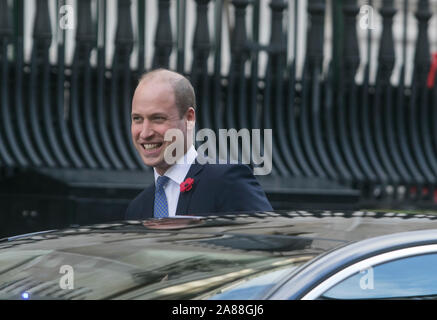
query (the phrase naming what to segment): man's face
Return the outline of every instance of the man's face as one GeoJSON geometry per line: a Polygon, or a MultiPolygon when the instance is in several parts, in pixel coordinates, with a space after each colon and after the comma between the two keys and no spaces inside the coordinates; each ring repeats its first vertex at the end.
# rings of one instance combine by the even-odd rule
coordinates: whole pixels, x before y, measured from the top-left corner
{"type": "Polygon", "coordinates": [[[175,103],[175,99],[173,90],[170,84],[164,81],[158,80],[144,80],[137,88],[134,95],[132,103],[132,120],[131,131],[133,142],[143,161],[147,165],[155,168],[161,176],[171,166],[164,160],[164,151],[173,141],[164,141],[165,132],[169,129],[178,129],[182,131],[184,135],[184,145],[186,145],[188,132],[187,131],[187,125],[188,121],[194,121],[194,109],[191,107],[181,119],[179,111],[175,103]]]}

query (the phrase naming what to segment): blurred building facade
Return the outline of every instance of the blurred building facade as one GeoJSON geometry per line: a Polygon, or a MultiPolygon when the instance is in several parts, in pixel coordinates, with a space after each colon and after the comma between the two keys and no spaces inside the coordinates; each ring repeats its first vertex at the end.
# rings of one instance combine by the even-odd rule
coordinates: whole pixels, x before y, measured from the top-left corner
{"type": "Polygon", "coordinates": [[[320,0],[80,0],[72,1],[28,0],[0,0],[0,112],[0,204],[5,213],[0,216],[1,224],[5,230],[29,230],[120,219],[129,201],[153,179],[151,170],[144,167],[130,140],[130,102],[138,77],[145,71],[159,67],[169,68],[183,73],[193,82],[198,96],[197,129],[269,129],[273,136],[273,169],[271,175],[258,177],[275,209],[316,208],[320,209],[437,207],[437,87],[434,82],[437,64],[432,58],[436,48],[437,0],[328,1],[320,0]]]}

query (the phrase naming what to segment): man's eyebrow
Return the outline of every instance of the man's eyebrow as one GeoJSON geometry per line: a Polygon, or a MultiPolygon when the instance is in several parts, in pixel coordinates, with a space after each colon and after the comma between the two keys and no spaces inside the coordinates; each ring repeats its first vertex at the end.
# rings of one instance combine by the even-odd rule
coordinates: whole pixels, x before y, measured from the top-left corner
{"type": "MultiPolygon", "coordinates": [[[[166,118],[168,116],[164,113],[156,112],[158,113],[154,113],[146,116],[147,118],[164,117],[166,118]]],[[[131,117],[140,117],[144,118],[144,116],[140,114],[136,113],[131,113],[131,117]]]]}
{"type": "Polygon", "coordinates": [[[168,116],[164,113],[161,113],[157,112],[159,113],[154,113],[150,115],[149,114],[149,118],[158,117],[164,117],[168,116]]]}

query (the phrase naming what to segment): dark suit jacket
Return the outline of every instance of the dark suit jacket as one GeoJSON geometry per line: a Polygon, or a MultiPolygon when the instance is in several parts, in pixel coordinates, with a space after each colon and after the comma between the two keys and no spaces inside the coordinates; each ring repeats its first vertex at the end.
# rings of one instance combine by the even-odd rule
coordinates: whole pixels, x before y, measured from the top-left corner
{"type": "MultiPolygon", "coordinates": [[[[191,190],[181,193],[180,194],[175,215],[194,215],[198,216],[215,215],[240,212],[269,211],[273,210],[264,192],[254,176],[250,167],[246,165],[236,164],[200,164],[196,162],[192,164],[186,177],[195,179],[191,190]]],[[[130,204],[125,215],[126,220],[137,220],[149,218],[153,218],[154,204],[155,185],[154,183],[138,195],[130,204]]]]}

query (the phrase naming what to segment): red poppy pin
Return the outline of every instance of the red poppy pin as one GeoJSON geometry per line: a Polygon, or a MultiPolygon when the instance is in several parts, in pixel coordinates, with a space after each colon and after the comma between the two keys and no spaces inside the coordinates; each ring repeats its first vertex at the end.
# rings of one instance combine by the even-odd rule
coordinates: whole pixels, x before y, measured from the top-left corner
{"type": "Polygon", "coordinates": [[[180,192],[182,193],[191,190],[194,182],[194,179],[190,178],[187,178],[185,181],[180,184],[180,192]]]}

